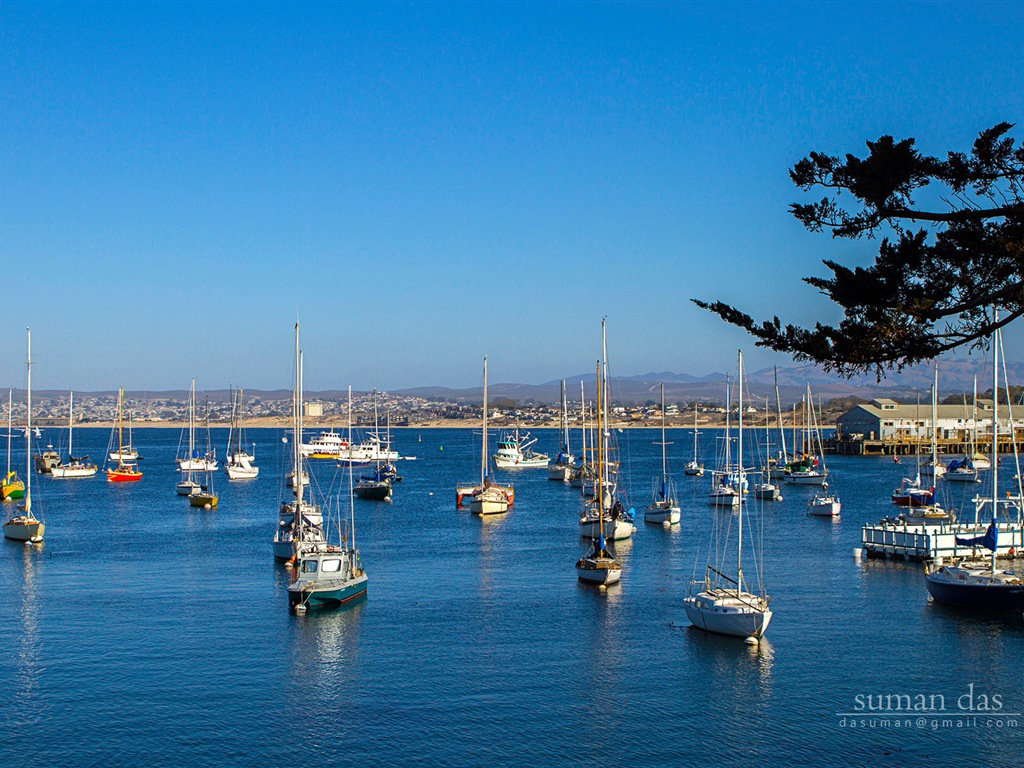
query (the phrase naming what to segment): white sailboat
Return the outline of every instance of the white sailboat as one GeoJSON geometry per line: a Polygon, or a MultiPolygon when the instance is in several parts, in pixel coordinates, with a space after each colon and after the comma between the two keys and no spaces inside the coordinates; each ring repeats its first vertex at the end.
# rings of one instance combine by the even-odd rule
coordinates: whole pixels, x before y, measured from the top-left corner
{"type": "Polygon", "coordinates": [[[566,393],[565,380],[561,380],[561,409],[560,422],[561,442],[558,453],[548,462],[548,480],[563,482],[569,481],[575,459],[571,452],[569,441],[568,412],[566,393]]]}
{"type": "Polygon", "coordinates": [[[821,486],[827,482],[827,471],[824,465],[824,453],[820,433],[817,428],[810,389],[808,384],[804,401],[804,423],[803,452],[791,462],[783,478],[787,484],[821,486]]]}
{"type": "Polygon", "coordinates": [[[179,469],[184,475],[176,486],[176,494],[187,497],[201,490],[201,484],[196,480],[195,473],[201,466],[205,466],[205,462],[193,464],[193,458],[195,454],[194,425],[195,399],[195,379],[192,378],[187,406],[188,423],[179,440],[178,455],[176,459],[179,469]],[[184,454],[182,456],[182,444],[187,436],[184,454]]]}
{"type": "Polygon", "coordinates": [[[195,445],[195,412],[196,408],[195,387],[195,379],[193,378],[191,384],[188,406],[187,445],[187,455],[181,455],[181,444],[184,440],[185,435],[184,430],[179,445],[178,457],[176,461],[181,472],[212,472],[217,470],[218,466],[214,451],[209,447],[209,430],[207,425],[207,448],[205,453],[201,455],[197,452],[195,445]]]}
{"type": "Polygon", "coordinates": [[[760,500],[773,501],[782,501],[782,497],[776,484],[771,482],[771,449],[769,415],[769,401],[765,397],[765,454],[768,459],[761,472],[762,477],[761,481],[754,484],[753,491],[753,497],[760,500]]]}
{"type": "Polygon", "coordinates": [[[77,458],[73,456],[73,392],[69,392],[68,445],[69,459],[67,463],[61,462],[50,470],[52,477],[58,479],[90,477],[95,475],[98,471],[98,467],[88,462],[88,456],[77,458]]]}
{"type": "Polygon", "coordinates": [[[597,539],[602,536],[607,540],[617,541],[628,539],[636,532],[633,508],[627,510],[621,500],[617,498],[617,482],[618,462],[611,459],[609,416],[610,389],[608,372],[606,330],[605,320],[602,320],[602,359],[599,364],[596,378],[598,391],[597,414],[598,425],[595,443],[597,454],[596,476],[590,488],[584,482],[583,493],[585,500],[583,513],[580,518],[580,532],[582,538],[597,539]]]}
{"type": "Polygon", "coordinates": [[[945,474],[945,465],[939,461],[937,453],[937,433],[938,429],[937,410],[938,365],[936,362],[934,370],[934,381],[932,387],[930,456],[929,461],[919,465],[919,473],[922,479],[932,484],[945,474]]]}
{"type": "Polygon", "coordinates": [[[277,528],[273,540],[273,554],[277,561],[294,562],[299,560],[305,551],[327,543],[323,528],[323,514],[320,506],[311,497],[308,502],[305,497],[309,475],[303,470],[302,439],[302,354],[299,348],[299,322],[295,323],[295,379],[293,393],[293,428],[291,473],[294,479],[293,498],[283,501],[279,507],[277,528]]]}
{"type": "Polygon", "coordinates": [[[227,441],[225,470],[230,480],[240,480],[255,479],[259,472],[259,467],[254,464],[255,458],[255,443],[252,444],[252,453],[247,452],[244,448],[245,442],[245,434],[242,419],[242,415],[244,398],[242,389],[238,389],[233,393],[232,400],[231,422],[227,441]]]}
{"type": "Polygon", "coordinates": [[[4,538],[15,541],[30,543],[37,543],[42,541],[45,533],[45,523],[36,517],[32,510],[31,483],[33,472],[31,446],[32,428],[31,423],[32,409],[31,386],[31,331],[27,328],[27,424],[25,432],[26,446],[26,470],[25,491],[21,508],[22,514],[16,515],[2,525],[4,538]]]}
{"type": "Polygon", "coordinates": [[[697,405],[695,401],[694,408],[693,445],[693,459],[688,462],[683,469],[686,476],[703,476],[705,469],[703,464],[699,462],[698,455],[698,437],[699,433],[697,427],[697,405]]]}
{"type": "MultiPolygon", "coordinates": [[[[337,607],[366,596],[368,585],[368,576],[362,565],[360,554],[356,546],[354,501],[352,467],[349,463],[349,537],[343,536],[338,512],[338,544],[333,544],[326,540],[307,545],[299,553],[295,580],[288,587],[289,608],[300,615],[308,608],[337,607]]],[[[351,385],[349,391],[349,432],[351,436],[351,385]]],[[[301,445],[297,451],[301,457],[301,445]]]]}
{"type": "Polygon", "coordinates": [[[460,486],[457,492],[460,498],[469,497],[469,507],[471,512],[480,516],[505,513],[512,504],[512,488],[505,486],[500,486],[492,483],[488,470],[489,459],[487,446],[488,430],[487,371],[487,359],[485,355],[483,366],[483,404],[482,429],[481,474],[480,484],[476,486],[460,486]]]}
{"type": "Polygon", "coordinates": [[[732,464],[731,451],[731,384],[727,375],[726,380],[726,428],[722,447],[719,452],[720,460],[718,469],[712,471],[712,486],[708,495],[709,504],[714,507],[735,508],[739,507],[742,487],[738,481],[742,474],[737,474],[732,464]]]}
{"type": "MultiPolygon", "coordinates": [[[[214,487],[214,478],[216,466],[215,460],[212,464],[207,462],[206,469],[197,474],[203,478],[197,489],[193,489],[188,495],[189,506],[197,508],[212,509],[217,508],[219,499],[214,487]]],[[[205,408],[206,457],[211,457],[213,453],[210,441],[209,418],[209,405],[207,397],[205,408]]]]}
{"type": "Polygon", "coordinates": [[[681,511],[676,499],[674,483],[668,473],[667,454],[667,444],[665,430],[665,417],[664,384],[661,383],[661,438],[660,442],[662,457],[662,469],[660,478],[656,479],[654,497],[651,503],[646,507],[644,516],[645,522],[657,524],[679,524],[681,516],[681,511]]]}
{"type": "MultiPolygon", "coordinates": [[[[744,505],[741,496],[737,511],[737,554],[735,578],[728,576],[710,562],[706,566],[704,581],[691,583],[689,596],[684,599],[684,609],[690,622],[696,627],[714,633],[750,638],[749,642],[757,642],[767,629],[773,614],[769,607],[770,597],[764,593],[760,564],[755,560],[757,577],[756,591],[748,587],[744,577],[743,560],[744,505]]],[[[739,456],[743,456],[742,400],[743,360],[741,351],[738,356],[739,404],[739,456]]],[[[742,460],[738,471],[743,476],[742,460]]]]}
{"type": "MultiPolygon", "coordinates": [[[[597,420],[599,437],[596,448],[598,479],[595,498],[584,502],[583,520],[596,517],[596,532],[592,539],[593,543],[588,553],[576,562],[577,577],[582,583],[603,587],[616,583],[621,579],[622,565],[608,548],[605,533],[605,515],[607,505],[604,496],[607,486],[604,475],[608,465],[605,454],[607,447],[607,427],[602,424],[602,393],[604,389],[601,376],[601,364],[597,368],[597,420]]],[[[602,321],[602,332],[604,329],[604,321],[602,321]]]]}

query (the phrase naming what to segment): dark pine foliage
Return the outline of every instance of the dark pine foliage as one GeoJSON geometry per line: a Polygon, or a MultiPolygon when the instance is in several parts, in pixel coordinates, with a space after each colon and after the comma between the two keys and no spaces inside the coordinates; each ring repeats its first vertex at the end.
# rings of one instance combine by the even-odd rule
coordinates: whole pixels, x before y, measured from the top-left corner
{"type": "Polygon", "coordinates": [[[789,171],[794,184],[803,191],[826,190],[820,202],[792,205],[790,211],[811,232],[831,231],[833,237],[873,238],[884,232],[873,265],[852,268],[824,259],[833,276],[803,279],[841,307],[844,316],[837,327],[817,323],[812,330],[782,323],[778,317],[759,323],[742,311],[720,301],[695,303],[753,334],[758,345],[790,354],[797,360],[810,361],[845,376],[872,371],[879,377],[963,345],[984,347],[991,332],[1024,314],[1024,148],[1007,135],[1014,126],[1004,122],[980,133],[969,154],[950,152],[944,160],[920,154],[913,138],[897,141],[888,135],[867,143],[868,155],[864,160],[848,153],[844,158],[813,152],[789,171]],[[930,208],[916,204],[915,196],[939,202],[930,208]]]}

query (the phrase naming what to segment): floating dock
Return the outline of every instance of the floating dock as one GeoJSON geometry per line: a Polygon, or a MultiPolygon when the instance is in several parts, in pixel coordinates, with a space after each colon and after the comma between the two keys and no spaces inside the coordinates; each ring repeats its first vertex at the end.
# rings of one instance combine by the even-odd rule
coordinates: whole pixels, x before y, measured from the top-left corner
{"type": "MultiPolygon", "coordinates": [[[[920,561],[936,561],[989,553],[984,548],[959,545],[955,542],[956,537],[966,538],[983,536],[989,523],[944,522],[940,523],[906,522],[896,519],[888,520],[863,526],[861,532],[861,547],[867,557],[886,558],[920,561]]],[[[999,523],[997,557],[1024,558],[1024,534],[1020,523],[999,523]]]]}

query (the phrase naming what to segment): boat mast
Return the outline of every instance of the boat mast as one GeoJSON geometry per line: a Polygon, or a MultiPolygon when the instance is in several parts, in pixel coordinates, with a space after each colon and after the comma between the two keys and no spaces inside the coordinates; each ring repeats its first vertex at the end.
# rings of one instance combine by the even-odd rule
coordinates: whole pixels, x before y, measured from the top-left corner
{"type": "Polygon", "coordinates": [[[124,387],[119,388],[118,411],[118,464],[119,468],[123,466],[123,418],[124,396],[124,387]]]}
{"type": "Polygon", "coordinates": [[[31,441],[31,414],[32,410],[31,389],[31,330],[27,327],[27,405],[26,450],[26,471],[24,505],[24,512],[26,517],[31,517],[31,478],[33,473],[32,468],[31,441]]]}
{"type": "Polygon", "coordinates": [[[7,466],[6,470],[8,477],[10,473],[12,428],[13,428],[12,419],[13,395],[13,389],[9,389],[8,422],[7,445],[7,466]]]}
{"type": "MultiPolygon", "coordinates": [[[[349,497],[351,536],[351,550],[355,551],[355,522],[354,509],[353,470],[352,461],[349,461],[348,471],[349,477],[349,497]]],[[[348,390],[348,440],[350,447],[352,443],[352,390],[350,384],[348,390]]],[[[339,514],[339,542],[341,541],[340,520],[339,514]]],[[[350,559],[349,563],[350,569],[354,566],[354,562],[350,559]]]]}
{"type": "Polygon", "coordinates": [[[743,360],[741,349],[738,353],[738,430],[739,434],[738,441],[738,503],[737,507],[738,521],[737,583],[737,594],[743,591],[742,550],[743,524],[743,484],[744,480],[743,457],[743,399],[742,395],[743,381],[743,360]]]}
{"type": "MultiPolygon", "coordinates": [[[[598,556],[602,554],[605,548],[604,525],[604,464],[605,428],[602,423],[602,395],[603,385],[601,379],[601,360],[596,366],[597,394],[597,427],[600,438],[597,445],[597,458],[598,462],[597,483],[598,519],[598,556]]],[[[602,321],[602,334],[604,329],[604,321],[602,321]]]]}
{"type": "Polygon", "coordinates": [[[485,354],[483,364],[483,389],[482,404],[483,408],[482,421],[482,443],[481,466],[481,486],[486,486],[488,460],[487,453],[487,427],[488,423],[487,418],[487,358],[485,354]]]}
{"type": "MultiPolygon", "coordinates": [[[[999,343],[1001,336],[997,328],[992,335],[992,526],[996,525],[995,520],[998,516],[999,458],[999,343]]],[[[998,322],[999,313],[996,308],[992,306],[992,323],[998,322]]],[[[992,575],[995,575],[995,547],[992,547],[992,575]]],[[[1007,400],[1010,400],[1010,390],[1007,389],[1007,400]]],[[[1011,427],[1013,424],[1013,413],[1011,409],[1011,427]]]]}
{"type": "Polygon", "coordinates": [[[73,391],[69,391],[69,442],[68,446],[69,462],[73,461],[73,391]]]}
{"type": "Polygon", "coordinates": [[[776,399],[777,403],[777,413],[781,444],[781,457],[785,463],[788,461],[788,457],[785,440],[785,434],[782,417],[781,402],[777,379],[777,367],[773,366],[776,399]]]}
{"type": "Polygon", "coordinates": [[[937,396],[938,366],[936,361],[934,372],[934,380],[932,388],[931,433],[931,459],[932,473],[933,480],[936,479],[934,468],[937,464],[937,396]]]}
{"type": "MultiPolygon", "coordinates": [[[[664,383],[661,383],[661,436],[662,458],[662,474],[663,484],[667,485],[667,463],[665,429],[665,411],[664,388],[664,383]]],[[[667,493],[667,489],[664,489],[667,493]]]]}
{"type": "Polygon", "coordinates": [[[584,383],[581,379],[581,463],[581,477],[585,477],[587,464],[587,442],[586,407],[584,383]]]}
{"type": "Polygon", "coordinates": [[[302,473],[301,451],[302,425],[301,411],[302,407],[302,384],[301,380],[302,366],[302,356],[299,347],[299,322],[295,323],[295,359],[296,371],[295,386],[293,402],[293,460],[295,475],[294,487],[297,504],[294,524],[297,529],[301,529],[301,508],[304,492],[302,473]]]}

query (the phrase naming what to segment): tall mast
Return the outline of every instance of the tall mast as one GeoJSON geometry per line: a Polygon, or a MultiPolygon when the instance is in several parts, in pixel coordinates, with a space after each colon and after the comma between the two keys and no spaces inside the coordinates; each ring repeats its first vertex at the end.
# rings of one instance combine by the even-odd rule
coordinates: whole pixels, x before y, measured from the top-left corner
{"type": "Polygon", "coordinates": [[[662,458],[662,475],[663,485],[667,480],[667,463],[665,429],[665,411],[664,388],[664,383],[661,383],[661,436],[662,458]]]}
{"type": "Polygon", "coordinates": [[[603,384],[601,380],[601,361],[596,367],[597,391],[597,425],[600,438],[597,444],[598,471],[597,476],[597,497],[599,515],[598,519],[599,539],[599,547],[602,552],[605,546],[604,529],[604,464],[605,428],[602,423],[602,396],[603,384]]]}
{"type": "Polygon", "coordinates": [[[124,387],[119,388],[118,405],[118,464],[120,467],[123,463],[123,419],[124,395],[124,387]]]}
{"type": "MultiPolygon", "coordinates": [[[[352,461],[349,461],[349,497],[351,536],[351,549],[355,550],[355,527],[354,504],[353,479],[353,472],[352,461]]],[[[350,447],[352,443],[352,395],[351,384],[348,388],[348,440],[350,447]]],[[[340,540],[340,530],[339,532],[339,542],[340,540]]],[[[350,565],[352,564],[350,559],[350,565]]]]}
{"type": "Polygon", "coordinates": [[[743,517],[743,484],[744,480],[743,461],[743,364],[742,351],[738,351],[738,430],[739,434],[738,443],[738,541],[737,568],[737,593],[743,590],[742,555],[743,517]]]}
{"type": "Polygon", "coordinates": [[[782,418],[781,402],[777,379],[777,368],[773,366],[776,399],[777,403],[777,412],[780,435],[781,447],[781,457],[784,461],[788,461],[788,455],[785,440],[785,433],[782,418]]]}
{"type": "Polygon", "coordinates": [[[934,379],[932,389],[931,432],[931,464],[933,468],[933,480],[935,477],[934,472],[934,468],[937,462],[937,393],[938,371],[938,365],[936,361],[934,372],[934,379]]]}
{"type": "Polygon", "coordinates": [[[13,389],[9,389],[8,422],[7,445],[7,466],[6,470],[9,476],[10,470],[12,427],[12,418],[13,396],[13,389]]]}
{"type": "MultiPolygon", "coordinates": [[[[998,515],[999,459],[999,347],[1000,335],[997,329],[992,335],[992,524],[995,525],[995,519],[998,515]]],[[[999,314],[998,310],[992,307],[992,323],[997,322],[999,314]]],[[[992,574],[995,575],[995,549],[992,549],[992,574]]],[[[1013,410],[1011,410],[1011,428],[1013,425],[1013,410]]],[[[1007,393],[1007,400],[1009,401],[1010,393],[1008,388],[1007,393]]]]}
{"type": "Polygon", "coordinates": [[[24,511],[26,516],[30,516],[31,510],[31,481],[32,473],[31,436],[31,415],[32,411],[31,388],[31,330],[27,327],[27,407],[26,450],[26,489],[24,499],[24,511]]]}
{"type": "Polygon", "coordinates": [[[587,454],[587,442],[586,407],[584,383],[581,379],[581,452],[581,476],[585,474],[585,469],[588,463],[587,454]]]}
{"type": "Polygon", "coordinates": [[[69,461],[73,461],[73,391],[69,391],[69,443],[68,445],[69,461]]]}
{"type": "Polygon", "coordinates": [[[302,474],[301,449],[302,429],[302,381],[302,358],[299,346],[299,322],[295,323],[295,385],[293,403],[293,460],[295,475],[294,483],[297,506],[295,518],[297,526],[301,520],[301,504],[303,500],[304,488],[302,474]]]}
{"type": "Polygon", "coordinates": [[[486,483],[488,458],[487,457],[487,427],[488,423],[487,418],[487,358],[485,354],[483,365],[483,396],[482,405],[483,409],[482,432],[481,476],[481,483],[482,487],[486,483]]]}

